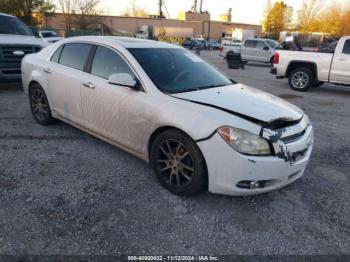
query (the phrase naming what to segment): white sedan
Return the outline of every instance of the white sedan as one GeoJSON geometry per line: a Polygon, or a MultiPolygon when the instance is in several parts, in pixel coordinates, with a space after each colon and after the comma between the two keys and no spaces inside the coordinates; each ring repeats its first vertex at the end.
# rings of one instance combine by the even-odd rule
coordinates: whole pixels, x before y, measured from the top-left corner
{"type": "Polygon", "coordinates": [[[26,55],[22,63],[22,78],[25,91],[29,96],[31,110],[36,121],[43,125],[53,124],[58,119],[74,126],[123,149],[150,163],[160,183],[174,194],[191,195],[207,188],[210,192],[231,195],[252,195],[266,192],[286,186],[302,176],[308,163],[313,146],[313,130],[308,117],[298,108],[278,98],[250,87],[234,82],[197,56],[178,46],[154,41],[119,37],[98,37],[94,36],[65,39],[49,46],[37,54],[26,55]]]}

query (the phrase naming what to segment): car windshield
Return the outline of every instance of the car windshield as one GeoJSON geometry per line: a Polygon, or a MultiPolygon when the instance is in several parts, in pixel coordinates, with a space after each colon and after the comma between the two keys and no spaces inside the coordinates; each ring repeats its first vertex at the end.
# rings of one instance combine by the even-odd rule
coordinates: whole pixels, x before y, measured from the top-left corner
{"type": "Polygon", "coordinates": [[[182,49],[160,48],[131,48],[129,50],[139,63],[157,87],[162,91],[168,93],[179,93],[199,90],[223,86],[231,85],[232,81],[227,78],[220,72],[197,56],[186,50],[182,49]]]}
{"type": "Polygon", "coordinates": [[[5,34],[24,35],[33,36],[33,34],[31,30],[23,23],[21,21],[14,17],[6,16],[0,16],[0,34],[5,34]]]}
{"type": "Polygon", "coordinates": [[[57,34],[54,32],[41,32],[42,37],[46,38],[49,37],[57,37],[57,34]]]}
{"type": "Polygon", "coordinates": [[[266,42],[270,47],[275,48],[280,45],[279,44],[279,43],[273,40],[266,40],[266,42]]]}

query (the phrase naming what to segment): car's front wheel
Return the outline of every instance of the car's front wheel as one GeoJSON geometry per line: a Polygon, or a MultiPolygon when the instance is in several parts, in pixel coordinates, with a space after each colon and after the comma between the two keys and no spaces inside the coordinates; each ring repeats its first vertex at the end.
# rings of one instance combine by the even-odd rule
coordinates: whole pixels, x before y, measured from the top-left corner
{"type": "Polygon", "coordinates": [[[44,125],[49,125],[55,123],[55,120],[52,116],[51,111],[47,97],[43,89],[38,83],[35,83],[30,87],[29,92],[29,96],[31,111],[35,119],[39,124],[44,125]]]}
{"type": "Polygon", "coordinates": [[[289,85],[293,90],[305,92],[306,91],[314,85],[315,81],[314,73],[309,69],[307,68],[298,68],[294,70],[293,70],[289,76],[289,85]]]}
{"type": "Polygon", "coordinates": [[[192,195],[197,193],[205,188],[207,184],[207,171],[204,158],[199,148],[191,138],[181,132],[175,130],[168,130],[160,134],[154,141],[151,146],[150,155],[151,164],[159,182],[167,189],[171,192],[178,195],[192,195]]]}

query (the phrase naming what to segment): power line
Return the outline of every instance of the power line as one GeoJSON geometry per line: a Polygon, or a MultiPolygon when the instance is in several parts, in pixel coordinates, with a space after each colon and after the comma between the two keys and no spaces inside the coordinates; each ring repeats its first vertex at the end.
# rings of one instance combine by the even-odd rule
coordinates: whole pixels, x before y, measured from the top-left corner
{"type": "Polygon", "coordinates": [[[164,6],[169,19],[170,19],[170,15],[167,8],[165,1],[166,0],[162,0],[164,6]]]}

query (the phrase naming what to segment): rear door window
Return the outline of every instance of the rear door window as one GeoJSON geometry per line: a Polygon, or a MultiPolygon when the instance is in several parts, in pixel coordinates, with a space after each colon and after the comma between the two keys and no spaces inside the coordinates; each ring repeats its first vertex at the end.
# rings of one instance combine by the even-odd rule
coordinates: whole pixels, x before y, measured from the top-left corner
{"type": "Polygon", "coordinates": [[[346,54],[350,55],[350,39],[348,40],[346,40],[344,46],[342,53],[345,54],[346,54]]]}
{"type": "Polygon", "coordinates": [[[249,48],[256,48],[257,44],[257,41],[255,40],[247,40],[246,42],[245,40],[244,47],[249,48]]]}
{"type": "Polygon", "coordinates": [[[59,61],[60,64],[79,70],[83,71],[86,63],[90,54],[92,47],[92,45],[83,43],[73,43],[69,44],[66,44],[61,54],[59,61]]]}

